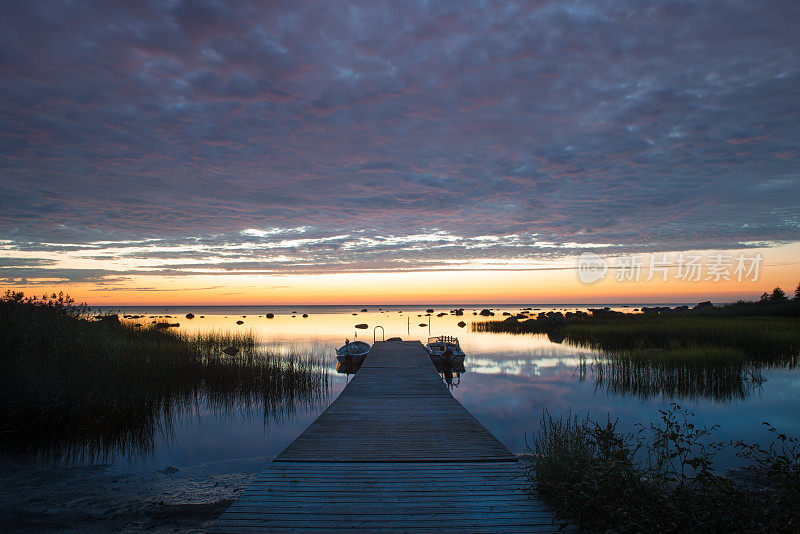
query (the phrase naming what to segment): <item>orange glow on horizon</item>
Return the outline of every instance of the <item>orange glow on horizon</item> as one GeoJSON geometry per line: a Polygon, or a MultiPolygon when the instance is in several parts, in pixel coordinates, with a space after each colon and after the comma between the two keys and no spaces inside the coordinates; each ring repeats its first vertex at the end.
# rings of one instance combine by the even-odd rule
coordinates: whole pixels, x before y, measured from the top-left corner
{"type": "MultiPolygon", "coordinates": [[[[95,284],[10,286],[0,287],[37,295],[62,291],[91,306],[128,305],[185,305],[382,304],[535,303],[580,303],[585,304],[618,303],[725,301],[756,298],[763,292],[780,285],[790,296],[800,280],[800,242],[778,247],[746,250],[748,254],[761,253],[764,257],[759,278],[756,282],[735,280],[687,282],[674,279],[674,267],[667,282],[656,279],[646,282],[645,269],[639,282],[617,282],[612,271],[604,280],[588,285],[579,281],[573,259],[533,267],[529,270],[504,270],[500,269],[437,271],[282,275],[254,274],[214,274],[175,276],[131,276],[124,285],[99,287],[95,284]]],[[[737,251],[724,251],[729,255],[737,251]]]]}

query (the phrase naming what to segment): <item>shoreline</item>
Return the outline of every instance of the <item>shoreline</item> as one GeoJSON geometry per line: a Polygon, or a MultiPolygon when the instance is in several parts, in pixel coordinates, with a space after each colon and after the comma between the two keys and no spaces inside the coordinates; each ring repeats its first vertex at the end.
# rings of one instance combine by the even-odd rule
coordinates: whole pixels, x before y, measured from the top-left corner
{"type": "Polygon", "coordinates": [[[4,532],[35,533],[58,532],[65,530],[131,532],[146,530],[154,532],[197,532],[208,527],[271,461],[272,457],[225,460],[177,468],[172,466],[135,473],[115,473],[111,465],[56,466],[45,462],[3,455],[0,459],[0,468],[4,474],[0,481],[0,524],[4,532]]]}

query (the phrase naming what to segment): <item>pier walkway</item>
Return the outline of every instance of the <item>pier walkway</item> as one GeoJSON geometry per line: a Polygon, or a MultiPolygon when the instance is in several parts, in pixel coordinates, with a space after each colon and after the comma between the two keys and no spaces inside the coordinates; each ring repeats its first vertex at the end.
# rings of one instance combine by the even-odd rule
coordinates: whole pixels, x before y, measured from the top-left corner
{"type": "Polygon", "coordinates": [[[420,342],[376,342],[361,367],[336,400],[266,468],[216,522],[213,532],[334,532],[341,531],[358,532],[557,532],[559,526],[542,504],[524,492],[526,483],[515,457],[450,394],[420,342]]]}

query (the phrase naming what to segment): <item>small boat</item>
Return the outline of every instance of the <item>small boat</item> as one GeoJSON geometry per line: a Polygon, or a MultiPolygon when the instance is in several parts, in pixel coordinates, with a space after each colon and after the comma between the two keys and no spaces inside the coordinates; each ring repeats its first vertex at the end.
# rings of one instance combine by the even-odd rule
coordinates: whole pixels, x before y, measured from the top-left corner
{"type": "Polygon", "coordinates": [[[338,361],[344,363],[361,363],[370,349],[370,345],[362,341],[353,341],[347,343],[336,350],[338,361]]]}
{"type": "Polygon", "coordinates": [[[458,338],[450,336],[429,337],[426,348],[432,360],[435,365],[443,364],[460,365],[464,365],[465,354],[460,347],[458,338]]]}

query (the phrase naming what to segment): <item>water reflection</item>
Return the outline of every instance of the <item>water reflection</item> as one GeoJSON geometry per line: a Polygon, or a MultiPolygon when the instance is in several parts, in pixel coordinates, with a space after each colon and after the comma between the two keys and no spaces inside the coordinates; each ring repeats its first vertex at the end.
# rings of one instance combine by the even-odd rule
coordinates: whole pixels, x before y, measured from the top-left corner
{"type": "Polygon", "coordinates": [[[466,372],[465,363],[466,359],[452,362],[446,362],[439,360],[438,362],[434,361],[435,366],[437,371],[449,389],[459,388],[461,375],[466,372]]]}
{"type": "MultiPolygon", "coordinates": [[[[715,369],[674,368],[629,364],[604,358],[597,352],[542,335],[522,335],[475,332],[457,325],[463,320],[469,323],[485,319],[471,314],[489,307],[501,318],[504,310],[514,314],[522,309],[516,306],[465,306],[464,316],[437,315],[453,306],[438,308],[429,316],[425,307],[395,306],[380,311],[372,307],[365,313],[362,306],[286,308],[170,309],[166,312],[180,319],[180,330],[195,331],[237,328],[253,330],[257,338],[290,343],[312,344],[327,352],[334,387],[328,401],[357,373],[357,366],[337,366],[332,350],[348,338],[373,342],[372,329],[379,324],[385,328],[387,338],[398,336],[408,340],[426,340],[430,330],[417,324],[430,322],[431,335],[456,335],[467,357],[465,372],[450,370],[451,393],[514,453],[523,451],[525,434],[535,431],[544,408],[555,416],[568,413],[591,414],[595,419],[620,418],[620,430],[634,430],[633,423],[651,421],[670,400],[679,400],[696,413],[698,425],[722,424],[718,439],[743,439],[756,442],[762,434],[761,422],[767,419],[792,434],[800,433],[800,420],[795,416],[800,405],[800,373],[787,361],[784,366],[758,367],[744,366],[715,369]],[[183,315],[191,311],[198,317],[187,321],[183,315]],[[369,330],[354,329],[360,323],[368,324],[369,330]],[[235,325],[235,320],[245,320],[242,326],[235,325]]],[[[236,440],[244,456],[264,448],[264,428],[253,430],[233,416],[226,424],[237,427],[230,433],[241,437],[246,430],[251,434],[236,440]]],[[[277,453],[308,425],[322,405],[282,427],[282,437],[269,446],[277,453]]],[[[192,447],[198,428],[179,435],[171,455],[192,447]]],[[[222,423],[213,432],[225,433],[222,423]]],[[[446,383],[447,374],[439,374],[446,383]]]]}
{"type": "Polygon", "coordinates": [[[759,367],[747,364],[715,365],[663,365],[634,361],[629,359],[612,356],[596,360],[588,365],[584,358],[578,365],[580,381],[593,380],[595,392],[603,391],[608,395],[637,397],[642,400],[657,398],[675,399],[680,401],[706,399],[718,402],[728,402],[734,400],[744,400],[761,387],[766,380],[759,367]]]}
{"type": "MultiPolygon", "coordinates": [[[[129,462],[142,460],[159,449],[176,445],[176,429],[191,420],[205,418],[234,420],[266,429],[288,424],[302,414],[319,412],[330,402],[331,386],[327,367],[313,355],[290,350],[283,351],[261,348],[243,349],[236,358],[222,358],[203,367],[176,367],[145,382],[141,377],[118,384],[114,398],[99,403],[95,411],[64,412],[70,407],[53,406],[50,414],[46,410],[28,425],[13,425],[0,432],[0,451],[70,463],[106,463],[124,459],[129,462]]],[[[180,443],[184,447],[193,443],[180,443]]]]}
{"type": "Polygon", "coordinates": [[[337,373],[346,375],[347,380],[360,369],[363,360],[356,362],[346,362],[337,361],[335,369],[337,373]]]}

